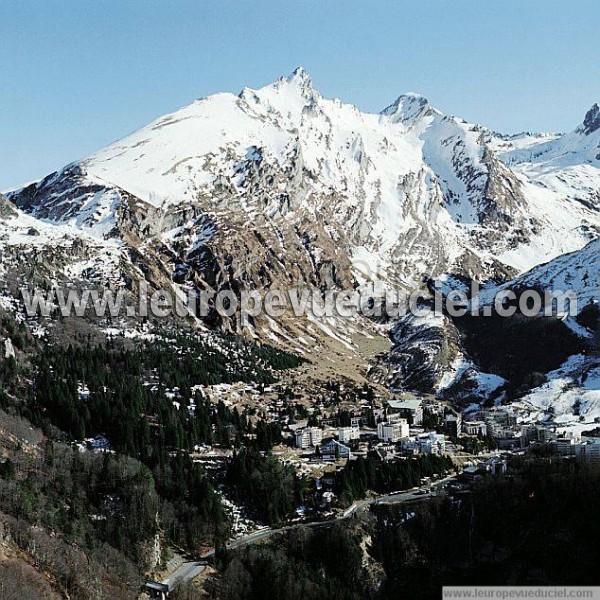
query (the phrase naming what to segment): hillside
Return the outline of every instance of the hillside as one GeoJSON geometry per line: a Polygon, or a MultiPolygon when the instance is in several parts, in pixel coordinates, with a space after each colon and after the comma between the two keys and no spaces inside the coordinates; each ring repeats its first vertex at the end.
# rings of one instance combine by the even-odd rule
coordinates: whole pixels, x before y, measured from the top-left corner
{"type": "MultiPolygon", "coordinates": [[[[595,296],[597,288],[596,241],[577,253],[600,232],[599,117],[595,105],[571,133],[502,135],[437,110],[420,94],[404,94],[379,113],[364,113],[353,105],[324,98],[302,68],[262,88],[212,95],[165,116],[101,150],[7,196],[0,228],[5,250],[1,276],[5,282],[4,306],[14,310],[17,280],[46,288],[55,285],[111,287],[134,296],[141,283],[177,292],[266,290],[306,287],[320,294],[333,290],[370,288],[412,290],[435,278],[457,281],[480,280],[491,290],[520,284],[566,285],[578,279],[584,304],[595,296]],[[538,266],[570,252],[563,260],[538,266]]],[[[224,317],[211,308],[207,317],[187,323],[201,330],[224,329],[272,343],[309,358],[328,357],[327,369],[365,373],[373,356],[356,340],[390,338],[394,348],[379,364],[401,362],[376,378],[395,388],[429,390],[449,386],[458,374],[480,363],[492,370],[477,394],[487,396],[513,371],[481,357],[456,324],[443,316],[433,323],[412,318],[383,325],[362,317],[296,317],[287,310],[280,316],[256,315],[243,330],[237,317],[224,317]],[[428,343],[406,328],[427,331],[428,343]]],[[[123,317],[93,323],[96,330],[139,335],[139,322],[123,317]]],[[[556,356],[564,358],[580,347],[575,338],[556,356]]],[[[57,330],[54,323],[37,323],[39,335],[57,330]]],[[[552,360],[533,362],[545,371],[560,366],[552,360]]],[[[535,330],[517,324],[522,340],[535,330]]],[[[507,329],[487,333],[507,341],[507,329]]],[[[372,347],[386,348],[379,340],[372,347]]]]}

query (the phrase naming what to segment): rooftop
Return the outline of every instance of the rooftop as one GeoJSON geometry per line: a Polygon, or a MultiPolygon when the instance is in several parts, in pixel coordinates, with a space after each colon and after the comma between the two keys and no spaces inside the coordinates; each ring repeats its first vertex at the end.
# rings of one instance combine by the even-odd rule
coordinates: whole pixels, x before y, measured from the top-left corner
{"type": "Polygon", "coordinates": [[[422,402],[420,399],[405,399],[401,400],[390,400],[388,403],[390,408],[398,410],[402,410],[406,409],[411,410],[415,410],[421,406],[422,402]]]}

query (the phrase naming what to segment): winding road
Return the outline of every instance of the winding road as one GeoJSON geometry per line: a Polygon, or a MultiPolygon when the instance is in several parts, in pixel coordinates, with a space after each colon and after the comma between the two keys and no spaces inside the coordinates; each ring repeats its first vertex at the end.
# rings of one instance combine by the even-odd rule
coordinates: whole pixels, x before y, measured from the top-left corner
{"type": "MultiPolygon", "coordinates": [[[[277,528],[267,527],[236,539],[230,540],[226,545],[227,549],[234,549],[261,541],[283,532],[302,527],[318,527],[331,526],[334,522],[347,519],[373,505],[385,505],[402,503],[415,500],[426,499],[436,495],[432,492],[442,485],[456,478],[456,473],[427,485],[419,488],[398,493],[393,493],[354,502],[345,512],[328,520],[296,523],[277,528]]],[[[161,582],[168,585],[171,590],[182,584],[192,580],[206,569],[207,561],[215,554],[213,549],[201,556],[201,560],[184,562],[161,582]]]]}

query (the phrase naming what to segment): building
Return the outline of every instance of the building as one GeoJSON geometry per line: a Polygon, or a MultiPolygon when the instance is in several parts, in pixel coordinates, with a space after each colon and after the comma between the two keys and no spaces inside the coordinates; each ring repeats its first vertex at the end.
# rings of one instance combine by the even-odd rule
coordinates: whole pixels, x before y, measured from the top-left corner
{"type": "Polygon", "coordinates": [[[330,439],[321,446],[321,453],[324,460],[335,460],[339,458],[348,459],[351,457],[351,452],[350,448],[346,445],[334,439],[330,439]]]}
{"type": "Polygon", "coordinates": [[[487,434],[487,427],[484,421],[465,421],[462,425],[462,432],[469,435],[476,436],[485,437],[487,434]]]}
{"type": "Polygon", "coordinates": [[[483,472],[481,468],[477,466],[469,466],[464,468],[461,475],[461,479],[468,481],[473,481],[479,479],[483,476],[483,472]]]}
{"type": "Polygon", "coordinates": [[[409,424],[417,426],[422,424],[423,420],[423,414],[422,401],[417,398],[405,398],[407,399],[395,400],[390,400],[388,403],[388,420],[395,420],[395,417],[403,418],[407,420],[409,424]]]}
{"type": "Polygon", "coordinates": [[[321,443],[323,435],[323,431],[321,429],[314,427],[308,427],[297,430],[295,434],[295,439],[296,447],[302,449],[306,449],[310,447],[314,447],[321,443]]]}
{"type": "Polygon", "coordinates": [[[578,459],[584,462],[591,462],[596,463],[600,462],[600,437],[594,437],[583,434],[581,443],[575,445],[575,452],[578,459]]]}
{"type": "Polygon", "coordinates": [[[151,599],[164,600],[168,599],[169,591],[169,585],[153,581],[148,581],[145,585],[145,590],[151,599]]]}
{"type": "Polygon", "coordinates": [[[499,450],[515,450],[521,448],[521,436],[520,434],[509,429],[502,429],[494,435],[494,440],[499,450]]]}
{"type": "Polygon", "coordinates": [[[586,462],[592,462],[596,463],[600,462],[600,442],[591,442],[590,441],[577,445],[579,446],[578,451],[579,449],[578,455],[580,459],[586,462]]]}
{"type": "Polygon", "coordinates": [[[108,440],[104,436],[100,435],[96,435],[95,437],[88,440],[89,447],[96,451],[106,451],[110,450],[110,444],[108,440]]]}
{"type": "Polygon", "coordinates": [[[417,437],[417,443],[419,448],[419,452],[425,454],[430,454],[441,455],[445,453],[446,447],[446,442],[444,436],[431,431],[430,433],[417,437]]]}
{"type": "Polygon", "coordinates": [[[402,449],[405,451],[417,454],[431,454],[440,455],[445,453],[446,449],[446,441],[443,435],[434,432],[430,432],[411,438],[407,438],[402,441],[402,449]]]}
{"type": "Polygon", "coordinates": [[[526,448],[530,443],[538,441],[538,431],[536,426],[532,424],[521,425],[521,447],[526,448]]]}
{"type": "Polygon", "coordinates": [[[495,456],[483,462],[481,466],[482,466],[490,473],[495,476],[507,473],[508,462],[506,458],[501,456],[495,456]]]}
{"type": "Polygon", "coordinates": [[[354,425],[349,427],[343,427],[339,428],[338,433],[338,437],[339,441],[343,443],[347,443],[351,441],[351,440],[355,440],[360,438],[360,430],[357,424],[355,427],[354,425]]]}
{"type": "Polygon", "coordinates": [[[433,396],[425,396],[423,399],[423,408],[430,413],[443,417],[445,410],[445,405],[433,396]]]}
{"type": "Polygon", "coordinates": [[[335,494],[331,491],[324,491],[321,497],[321,508],[326,508],[330,507],[332,503],[335,499],[335,494]]]}
{"type": "Polygon", "coordinates": [[[551,442],[551,446],[554,452],[565,456],[572,455],[576,455],[575,443],[575,439],[572,437],[558,437],[551,442]]]}
{"type": "Polygon", "coordinates": [[[460,414],[456,413],[450,413],[444,416],[444,428],[446,432],[450,437],[457,438],[461,434],[462,430],[462,418],[460,414]]]}
{"type": "Polygon", "coordinates": [[[378,423],[377,428],[377,434],[379,439],[383,441],[395,443],[403,438],[407,438],[409,435],[409,427],[407,419],[402,418],[392,422],[386,422],[378,423]]]}
{"type": "Polygon", "coordinates": [[[515,414],[512,410],[502,407],[504,408],[499,408],[489,409],[480,413],[487,426],[487,430],[492,436],[496,437],[498,429],[515,427],[517,423],[517,419],[515,414]]]}
{"type": "MultiPolygon", "coordinates": [[[[531,442],[546,443],[550,442],[556,438],[556,433],[554,428],[540,424],[527,424],[521,426],[521,447],[524,448],[528,446],[531,442]]],[[[496,426],[494,431],[499,431],[501,426],[496,426]]]]}
{"type": "Polygon", "coordinates": [[[87,438],[81,442],[77,443],[77,447],[80,452],[92,451],[95,452],[110,452],[110,443],[103,435],[97,435],[92,438],[87,438]]]}
{"type": "Polygon", "coordinates": [[[383,462],[394,460],[398,458],[398,455],[393,446],[392,447],[383,445],[379,445],[373,449],[370,453],[370,455],[377,460],[383,462]]]}
{"type": "Polygon", "coordinates": [[[350,426],[354,428],[354,427],[359,428],[361,424],[366,424],[368,420],[367,417],[360,415],[356,416],[352,416],[350,419],[350,426]]]}

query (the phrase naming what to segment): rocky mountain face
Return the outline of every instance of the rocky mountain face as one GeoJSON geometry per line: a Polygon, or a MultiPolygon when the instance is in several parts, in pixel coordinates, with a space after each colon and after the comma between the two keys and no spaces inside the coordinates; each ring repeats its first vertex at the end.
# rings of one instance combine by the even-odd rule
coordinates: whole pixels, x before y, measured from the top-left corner
{"type": "MultiPolygon", "coordinates": [[[[363,286],[377,279],[385,288],[410,289],[422,287],[425,280],[447,274],[501,284],[545,261],[579,249],[600,232],[600,199],[598,106],[591,108],[580,127],[567,134],[504,136],[434,109],[422,95],[404,94],[379,114],[364,113],[354,106],[322,97],[305,71],[301,70],[257,90],[246,88],[238,95],[223,93],[198,100],[34,184],[7,194],[16,214],[1,218],[0,228],[7,257],[3,265],[5,279],[15,263],[31,265],[31,276],[46,281],[86,281],[134,290],[141,280],[178,290],[264,289],[306,286],[321,291],[363,286]]],[[[377,329],[369,319],[313,321],[284,315],[280,318],[256,317],[249,334],[307,354],[318,353],[332,340],[340,352],[355,352],[354,334],[377,329]]],[[[443,349],[445,360],[425,387],[438,385],[450,363],[460,354],[459,334],[451,322],[436,329],[451,340],[436,345],[443,349]]],[[[416,323],[404,321],[392,327],[392,343],[402,349],[416,323]]],[[[239,323],[210,316],[207,325],[239,330],[239,323]]],[[[412,387],[403,376],[395,384],[412,387]]]]}
{"type": "Polygon", "coordinates": [[[477,296],[482,315],[489,306],[490,316],[406,316],[392,326],[390,334],[393,344],[389,353],[381,356],[370,372],[374,379],[396,390],[409,389],[446,397],[465,409],[471,404],[518,400],[530,410],[546,410],[552,406],[553,416],[563,423],[592,422],[600,416],[600,305],[598,297],[600,289],[600,238],[596,238],[581,250],[563,255],[500,285],[487,285],[477,296]],[[529,289],[553,293],[572,291],[576,294],[577,304],[571,314],[548,316],[540,312],[538,316],[524,316],[518,311],[511,317],[499,316],[493,306],[497,293],[513,291],[516,298],[529,289]]]}
{"type": "MultiPolygon", "coordinates": [[[[590,135],[600,129],[600,108],[596,102],[588,112],[585,117],[583,123],[581,130],[584,135],[590,135]]],[[[595,158],[598,160],[598,157],[595,158]]]]}

